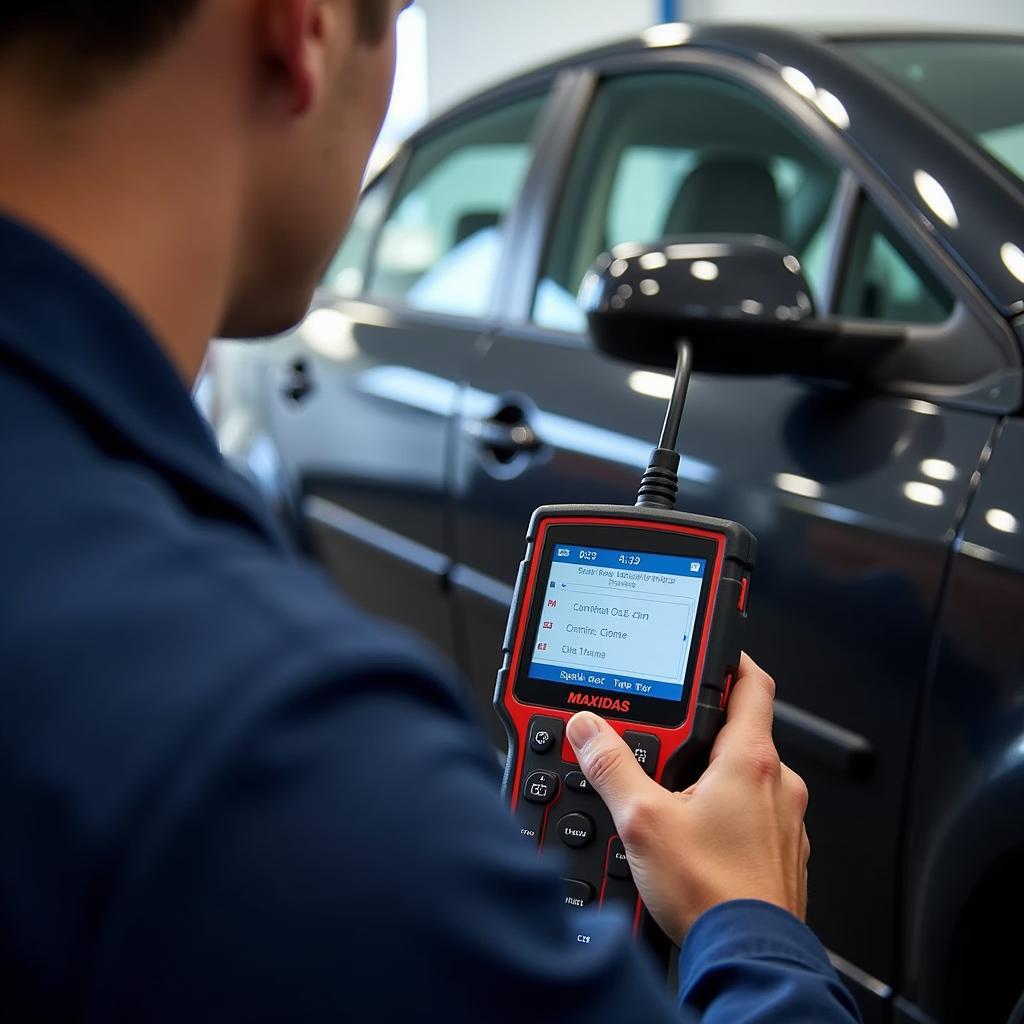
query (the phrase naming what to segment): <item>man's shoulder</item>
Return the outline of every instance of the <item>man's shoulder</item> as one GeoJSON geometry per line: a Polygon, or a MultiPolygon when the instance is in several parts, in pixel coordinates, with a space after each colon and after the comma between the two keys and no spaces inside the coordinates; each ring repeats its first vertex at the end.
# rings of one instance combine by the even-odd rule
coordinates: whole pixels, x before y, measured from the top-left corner
{"type": "Polygon", "coordinates": [[[146,705],[161,704],[184,715],[266,689],[289,689],[316,678],[348,679],[381,674],[428,676],[439,691],[452,691],[449,668],[423,642],[361,611],[337,592],[323,571],[236,519],[204,512],[202,496],[186,499],[162,474],[143,464],[76,447],[74,437],[58,441],[70,454],[63,466],[47,451],[45,469],[20,473],[23,492],[3,517],[0,551],[19,587],[0,588],[1,632],[12,678],[36,679],[44,686],[59,686],[73,674],[144,716],[146,705]]]}
{"type": "Polygon", "coordinates": [[[438,668],[421,643],[394,627],[367,614],[338,592],[324,571],[303,556],[277,544],[240,521],[199,514],[182,503],[158,477],[116,465],[94,473],[76,493],[61,495],[64,561],[59,567],[52,555],[41,557],[49,571],[40,582],[54,584],[56,569],[63,578],[60,588],[67,599],[77,587],[82,607],[103,608],[110,622],[145,628],[150,641],[178,633],[183,646],[191,636],[203,644],[203,656],[212,661],[244,660],[246,648],[265,659],[302,650],[310,659],[353,662],[402,661],[427,672],[438,668]]]}
{"type": "Polygon", "coordinates": [[[9,499],[0,508],[0,551],[7,578],[20,585],[0,589],[0,602],[8,638],[17,630],[34,651],[69,642],[81,626],[104,642],[113,631],[122,631],[122,646],[142,639],[156,648],[162,638],[178,634],[180,659],[187,659],[187,638],[199,638],[207,663],[245,661],[245,649],[262,652],[264,659],[298,646],[323,658],[371,659],[383,652],[423,667],[434,664],[418,644],[362,614],[336,592],[322,572],[281,547],[259,527],[252,514],[257,499],[211,456],[213,483],[222,480],[221,495],[122,446],[115,436],[106,444],[101,430],[87,430],[82,416],[63,408],[55,395],[0,367],[0,396],[3,400],[0,464],[9,499]]]}
{"type": "Polygon", "coordinates": [[[389,624],[368,616],[337,593],[323,571],[233,523],[194,514],[152,473],[130,463],[76,460],[42,492],[28,496],[0,533],[0,558],[10,572],[0,593],[0,643],[5,659],[0,698],[7,711],[0,726],[0,740],[19,769],[11,795],[28,810],[42,799],[38,778],[67,806],[81,808],[91,831],[75,838],[92,851],[124,841],[126,823],[185,774],[207,777],[232,757],[238,744],[266,743],[297,715],[306,723],[313,706],[344,716],[348,701],[379,702],[398,692],[416,702],[427,702],[466,723],[472,716],[453,670],[425,644],[389,624]]]}

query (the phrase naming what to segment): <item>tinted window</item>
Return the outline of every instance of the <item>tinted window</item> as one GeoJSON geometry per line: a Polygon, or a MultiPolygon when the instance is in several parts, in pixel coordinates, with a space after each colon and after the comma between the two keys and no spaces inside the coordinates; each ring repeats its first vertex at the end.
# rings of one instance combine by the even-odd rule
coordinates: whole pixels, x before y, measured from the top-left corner
{"type": "Polygon", "coordinates": [[[1024,178],[1024,107],[1020,101],[1024,90],[1024,44],[1017,42],[954,40],[875,41],[850,44],[858,51],[898,80],[905,89],[923,99],[1019,177],[1024,178]]]}
{"type": "Polygon", "coordinates": [[[709,76],[677,73],[636,76],[612,81],[601,90],[584,130],[536,296],[534,319],[544,327],[577,331],[585,327],[574,298],[587,268],[600,253],[624,242],[652,243],[664,237],[694,234],[762,234],[784,242],[798,255],[813,286],[823,284],[831,242],[829,216],[838,181],[838,171],[768,104],[742,87],[709,76]]]}
{"type": "Polygon", "coordinates": [[[365,192],[361,200],[344,243],[325,275],[323,283],[344,297],[354,297],[362,293],[367,264],[372,243],[385,211],[386,201],[386,191],[382,182],[378,182],[365,192]]]}
{"type": "Polygon", "coordinates": [[[395,204],[381,232],[371,272],[368,292],[377,297],[402,300],[419,309],[475,316],[486,313],[497,271],[504,221],[515,202],[532,157],[531,134],[544,98],[535,96],[464,123],[421,144],[412,156],[395,204]]]}
{"type": "Polygon", "coordinates": [[[899,239],[872,204],[865,203],[858,216],[843,282],[838,313],[853,318],[896,321],[925,324],[943,322],[951,315],[955,300],[917,256],[899,239]]]}

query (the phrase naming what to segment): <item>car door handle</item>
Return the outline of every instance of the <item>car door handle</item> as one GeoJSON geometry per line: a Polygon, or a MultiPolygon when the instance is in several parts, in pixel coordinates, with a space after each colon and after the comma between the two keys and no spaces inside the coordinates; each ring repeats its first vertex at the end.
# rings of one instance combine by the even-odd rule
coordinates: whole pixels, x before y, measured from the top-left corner
{"type": "Polygon", "coordinates": [[[467,433],[474,437],[481,446],[499,452],[536,451],[540,446],[540,441],[532,427],[527,423],[510,424],[492,420],[476,420],[467,424],[467,433]]]}
{"type": "Polygon", "coordinates": [[[501,461],[510,461],[518,454],[535,452],[541,448],[541,441],[527,419],[524,411],[517,406],[506,406],[494,416],[486,419],[475,419],[467,421],[465,430],[481,447],[489,450],[501,461]]]}
{"type": "Polygon", "coordinates": [[[296,359],[282,372],[281,394],[292,402],[297,403],[304,401],[315,389],[314,381],[307,362],[303,359],[296,359]]]}

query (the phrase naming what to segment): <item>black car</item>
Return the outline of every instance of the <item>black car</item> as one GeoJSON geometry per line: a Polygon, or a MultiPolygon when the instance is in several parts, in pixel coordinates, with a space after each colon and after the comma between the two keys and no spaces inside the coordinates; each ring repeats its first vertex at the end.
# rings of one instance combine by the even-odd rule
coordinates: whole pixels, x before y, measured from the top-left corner
{"type": "Polygon", "coordinates": [[[530,512],[547,502],[631,503],[663,413],[671,376],[655,367],[610,358],[591,347],[575,294],[598,253],[667,238],[765,236],[796,255],[810,291],[802,322],[826,321],[853,346],[896,338],[859,381],[843,383],[793,371],[791,346],[764,347],[758,375],[741,365],[695,375],[683,427],[680,508],[744,522],[761,540],[748,649],[779,681],[777,737],[783,756],[810,784],[811,919],[870,1021],[1006,1021],[1024,990],[1024,438],[1021,334],[1024,308],[1024,37],[664,26],[641,39],[577,56],[486,92],[424,128],[367,188],[351,235],[324,280],[309,318],[297,331],[268,345],[218,344],[202,392],[224,452],[256,482],[352,597],[426,635],[460,665],[499,744],[504,734],[489,708],[508,606],[530,512]]]}

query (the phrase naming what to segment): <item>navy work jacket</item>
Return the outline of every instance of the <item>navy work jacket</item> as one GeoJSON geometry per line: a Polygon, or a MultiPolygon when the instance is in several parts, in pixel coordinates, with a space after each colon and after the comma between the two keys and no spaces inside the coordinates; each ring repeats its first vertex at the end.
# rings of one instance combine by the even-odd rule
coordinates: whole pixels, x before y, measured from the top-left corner
{"type": "Polygon", "coordinates": [[[139,321],[85,268],[25,227],[0,219],[0,873],[0,989],[8,1020],[101,1022],[418,1020],[658,1024],[701,1012],[707,1022],[847,1022],[856,1014],[817,940],[794,917],[756,901],[713,909],[696,924],[681,955],[681,1009],[631,942],[628,924],[610,915],[586,924],[593,941],[580,945],[581,912],[563,907],[557,873],[524,849],[499,796],[495,758],[452,670],[422,644],[342,601],[322,574],[288,549],[258,497],[222,460],[182,381],[139,321]]]}

